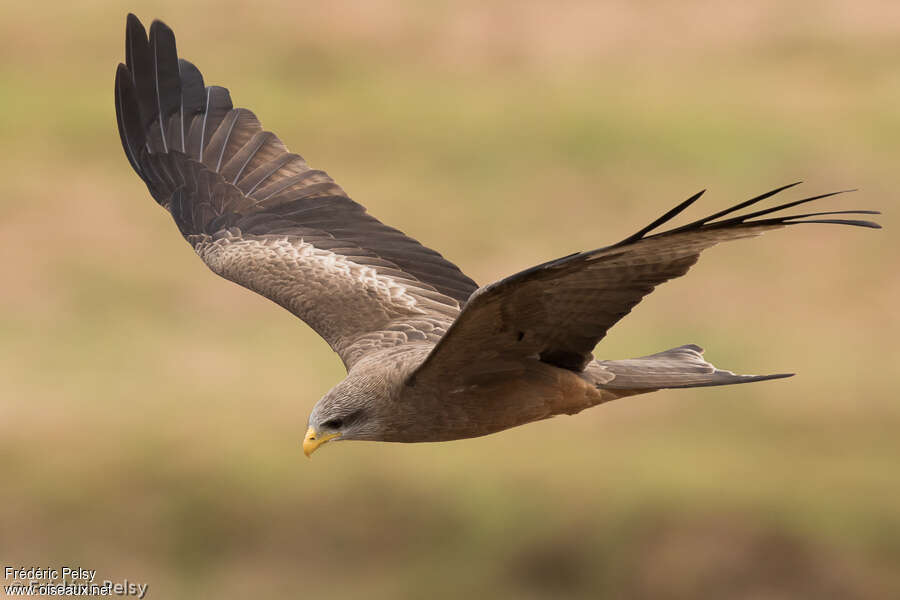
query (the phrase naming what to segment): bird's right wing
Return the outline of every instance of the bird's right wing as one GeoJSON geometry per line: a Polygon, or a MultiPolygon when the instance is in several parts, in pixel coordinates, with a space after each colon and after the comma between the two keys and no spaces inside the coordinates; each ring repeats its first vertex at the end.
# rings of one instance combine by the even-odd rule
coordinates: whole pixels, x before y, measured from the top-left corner
{"type": "Polygon", "coordinates": [[[126,63],[118,66],[115,84],[116,115],[124,153],[157,202],[171,213],[178,227],[200,257],[214,272],[273,300],[307,322],[338,352],[348,369],[369,351],[414,341],[438,341],[477,285],[438,253],[372,217],[323,171],[311,169],[301,156],[290,153],[274,134],[263,130],[253,112],[232,106],[228,89],[205,85],[198,68],[177,56],[174,33],[164,24],[155,20],[148,35],[137,17],[129,14],[126,30],[126,63]]]}
{"type": "Polygon", "coordinates": [[[472,296],[453,325],[413,376],[417,380],[469,368],[483,369],[490,361],[529,357],[567,369],[581,371],[592,359],[592,350],[605,333],[659,284],[685,274],[696,261],[703,250],[722,242],[759,235],[771,230],[802,223],[831,223],[879,228],[874,222],[833,217],[846,214],[878,214],[873,211],[836,211],[769,217],[765,215],[835,194],[827,194],[799,200],[735,217],[722,218],[792,186],[785,186],[684,226],[653,235],[646,235],[678,214],[699,198],[702,192],[690,198],[635,234],[612,246],[572,255],[531,268],[480,289],[472,296]]]}

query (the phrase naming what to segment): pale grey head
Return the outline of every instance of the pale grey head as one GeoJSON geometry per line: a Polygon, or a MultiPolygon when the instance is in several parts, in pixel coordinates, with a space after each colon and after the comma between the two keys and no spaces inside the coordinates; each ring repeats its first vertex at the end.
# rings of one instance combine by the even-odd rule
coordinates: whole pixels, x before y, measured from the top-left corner
{"type": "Polygon", "coordinates": [[[383,388],[377,385],[371,378],[351,375],[333,388],[318,401],[311,412],[308,421],[308,428],[303,444],[304,452],[308,457],[319,445],[332,440],[380,440],[385,427],[379,408],[386,400],[383,388]]]}

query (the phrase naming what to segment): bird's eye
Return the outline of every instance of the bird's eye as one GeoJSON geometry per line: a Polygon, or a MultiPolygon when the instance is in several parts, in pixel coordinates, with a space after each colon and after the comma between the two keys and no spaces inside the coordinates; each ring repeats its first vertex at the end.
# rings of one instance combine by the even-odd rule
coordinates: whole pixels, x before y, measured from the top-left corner
{"type": "Polygon", "coordinates": [[[343,425],[343,420],[338,418],[334,418],[336,419],[331,419],[323,423],[321,427],[328,429],[340,429],[343,425]]]}

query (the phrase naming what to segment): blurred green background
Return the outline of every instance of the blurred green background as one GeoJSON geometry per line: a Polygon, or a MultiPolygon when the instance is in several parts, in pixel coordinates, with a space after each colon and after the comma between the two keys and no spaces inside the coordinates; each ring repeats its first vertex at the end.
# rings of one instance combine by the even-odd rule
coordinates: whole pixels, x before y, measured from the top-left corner
{"type": "Polygon", "coordinates": [[[889,2],[515,2],[136,2],[125,4],[91,0],[77,3],[0,3],[0,248],[4,275],[0,293],[0,564],[19,566],[73,565],[98,570],[98,578],[149,582],[151,598],[333,597],[338,598],[900,598],[900,411],[896,391],[900,352],[897,190],[900,129],[900,4],[889,2]],[[797,371],[790,380],[727,388],[659,392],[475,440],[430,445],[334,444],[306,460],[299,447],[312,404],[344,375],[340,361],[318,337],[285,310],[208,272],[128,166],[117,136],[113,106],[113,69],[124,57],[124,20],[127,11],[172,25],[184,55],[314,165],[323,168],[378,217],[434,247],[483,284],[544,260],[620,240],[700,188],[711,190],[692,214],[695,218],[792,180],[808,182],[784,199],[856,186],[862,191],[822,202],[824,208],[881,208],[883,232],[816,225],[710,250],[688,277],[663,286],[617,327],[595,352],[604,359],[636,356],[686,343],[700,343],[718,366],[751,373],[797,371]]]}

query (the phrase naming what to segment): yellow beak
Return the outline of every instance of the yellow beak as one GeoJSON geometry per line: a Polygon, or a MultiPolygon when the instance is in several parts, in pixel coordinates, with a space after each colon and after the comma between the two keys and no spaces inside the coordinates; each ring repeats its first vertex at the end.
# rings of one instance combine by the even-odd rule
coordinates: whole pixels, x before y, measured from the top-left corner
{"type": "Polygon", "coordinates": [[[319,436],[313,427],[309,427],[307,431],[303,444],[303,449],[306,456],[310,457],[313,452],[321,445],[332,439],[339,437],[341,433],[333,433],[319,436]]]}

